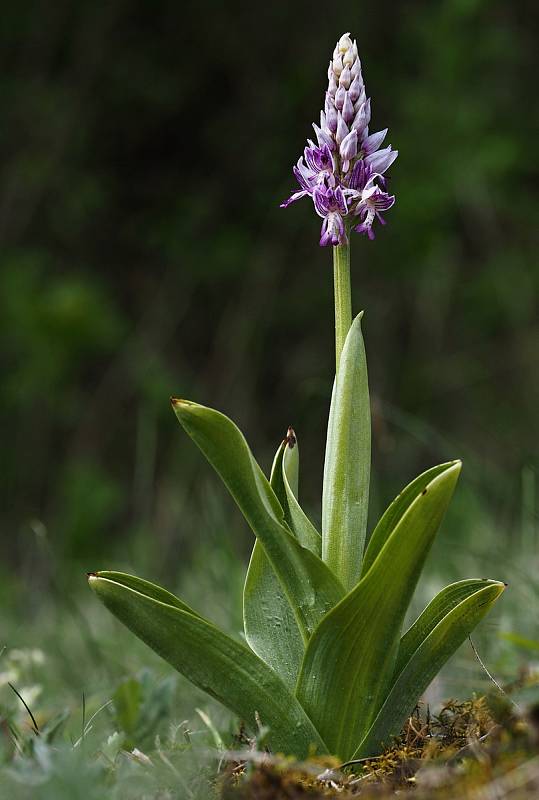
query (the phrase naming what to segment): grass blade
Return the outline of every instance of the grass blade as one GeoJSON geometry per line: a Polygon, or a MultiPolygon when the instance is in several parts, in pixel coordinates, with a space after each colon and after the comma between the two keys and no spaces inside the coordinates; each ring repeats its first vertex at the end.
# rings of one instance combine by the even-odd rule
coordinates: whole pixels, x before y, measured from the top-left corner
{"type": "Polygon", "coordinates": [[[96,573],[89,576],[89,585],[109,610],[136,635],[192,682],[222,703],[244,720],[252,729],[256,730],[256,714],[271,731],[269,741],[275,750],[305,757],[313,747],[319,752],[326,752],[323,742],[297,701],[274,672],[245,645],[230,638],[209,622],[176,606],[165,603],[132,588],[132,582],[121,579],[113,580],[96,573]]]}
{"type": "Polygon", "coordinates": [[[322,510],[323,559],[339,578],[347,590],[352,589],[360,578],[368,511],[371,450],[370,406],[366,358],[361,328],[362,313],[355,318],[348,333],[341,355],[332,397],[328,426],[324,471],[322,510]]]}

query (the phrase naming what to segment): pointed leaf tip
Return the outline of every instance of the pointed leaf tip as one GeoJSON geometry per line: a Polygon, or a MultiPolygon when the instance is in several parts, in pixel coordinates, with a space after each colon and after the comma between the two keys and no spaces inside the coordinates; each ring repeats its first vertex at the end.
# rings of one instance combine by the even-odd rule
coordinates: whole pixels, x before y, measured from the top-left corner
{"type": "Polygon", "coordinates": [[[440,464],[427,470],[406,486],[388,507],[380,519],[371,535],[364,557],[362,567],[362,576],[366,575],[391,533],[410,509],[414,502],[430,494],[438,479],[447,480],[448,476],[450,484],[454,486],[462,468],[462,462],[457,459],[440,464]]]}
{"type": "Polygon", "coordinates": [[[438,475],[435,476],[423,489],[420,496],[423,496],[434,487],[438,487],[442,479],[447,480],[449,476],[453,482],[456,483],[462,469],[462,461],[458,459],[448,463],[447,469],[438,475]]]}
{"type": "Polygon", "coordinates": [[[274,672],[244,644],[229,637],[166,590],[133,576],[120,573],[102,572],[92,582],[92,587],[103,604],[129,629],[196,686],[205,691],[247,722],[250,728],[256,730],[257,712],[262,723],[270,729],[269,744],[276,751],[289,753],[304,759],[313,747],[320,753],[328,752],[324,743],[296,699],[274,672]]]}

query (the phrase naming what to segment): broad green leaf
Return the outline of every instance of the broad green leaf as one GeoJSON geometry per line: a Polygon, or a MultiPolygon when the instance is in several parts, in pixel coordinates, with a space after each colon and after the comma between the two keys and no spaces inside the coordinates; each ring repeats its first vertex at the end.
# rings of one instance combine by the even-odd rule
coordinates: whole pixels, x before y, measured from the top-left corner
{"type": "Polygon", "coordinates": [[[89,584],[108,609],[137,636],[193,683],[218,700],[245,721],[252,729],[256,729],[255,715],[258,714],[262,724],[271,728],[269,740],[273,749],[304,758],[312,748],[320,753],[327,752],[325,745],[298,702],[274,672],[245,645],[230,638],[209,622],[176,606],[170,605],[131,588],[131,581],[112,580],[96,573],[89,576],[89,584]]]}
{"type": "MultiPolygon", "coordinates": [[[[105,579],[117,582],[140,593],[166,604],[171,605],[199,617],[198,613],[176,596],[163,588],[144,579],[121,572],[108,570],[99,572],[99,577],[105,579]]],[[[92,577],[94,573],[89,573],[88,578],[92,577]]]]}
{"type": "Polygon", "coordinates": [[[323,559],[348,591],[355,586],[360,576],[368,513],[371,449],[370,407],[366,358],[361,328],[362,313],[355,318],[348,333],[341,356],[332,396],[328,427],[324,470],[322,508],[322,551],[323,559]]]}
{"type": "Polygon", "coordinates": [[[440,617],[441,606],[428,606],[422,616],[426,635],[421,641],[417,636],[415,651],[410,650],[406,663],[402,663],[400,672],[366,736],[354,754],[353,758],[360,758],[376,754],[396,736],[400,733],[405,720],[409,717],[421,696],[440,669],[465,640],[490,609],[505,588],[503,583],[486,581],[475,581],[482,586],[466,596],[456,605],[449,604],[447,613],[440,617]],[[430,607],[434,616],[428,620],[430,607]]]}
{"type": "Polygon", "coordinates": [[[343,588],[339,581],[321,559],[302,546],[287,529],[282,508],[273,490],[253,456],[242,434],[232,421],[219,412],[188,401],[173,399],[173,408],[181,424],[222,478],[256,536],[261,543],[293,611],[304,642],[306,642],[319,621],[343,596],[343,588]]]}
{"type": "Polygon", "coordinates": [[[427,555],[451,497],[461,468],[460,462],[455,462],[430,482],[409,507],[387,540],[367,574],[358,584],[320,623],[308,643],[296,690],[296,695],[330,750],[346,760],[351,757],[368,730],[390,686],[396,660],[403,619],[427,555]]]}
{"type": "Polygon", "coordinates": [[[430,633],[447,614],[464,600],[492,583],[493,582],[483,579],[465,579],[449,585],[438,593],[401,638],[393,678],[394,682],[414,653],[430,633]]]}
{"type": "Polygon", "coordinates": [[[247,641],[252,650],[270,666],[280,677],[289,689],[293,692],[304,652],[303,640],[295,617],[288,601],[259,541],[254,544],[243,591],[243,610],[244,628],[247,641]]]}
{"type": "Polygon", "coordinates": [[[408,484],[390,504],[378,522],[370,538],[365,553],[362,566],[362,577],[366,574],[391,533],[411,504],[433,478],[442,473],[454,462],[447,462],[429,469],[421,474],[408,484]]]}
{"type": "MultiPolygon", "coordinates": [[[[245,582],[243,598],[245,635],[250,646],[269,666],[276,671],[290,689],[294,689],[304,651],[304,644],[293,612],[261,544],[257,541],[254,546],[245,582]]],[[[321,547],[321,538],[301,509],[297,500],[299,468],[299,448],[295,433],[290,427],[276,454],[272,468],[270,484],[281,505],[288,527],[302,545],[319,555],[321,547]]]]}
{"type": "MultiPolygon", "coordinates": [[[[252,553],[244,586],[243,604],[244,629],[248,644],[282,679],[293,692],[304,651],[303,640],[294,614],[260,542],[256,541],[252,553]]],[[[284,480],[288,480],[285,475],[284,454],[293,440],[296,457],[288,462],[290,477],[297,491],[299,470],[297,454],[298,448],[296,439],[289,430],[285,439],[278,448],[273,464],[270,480],[270,484],[280,502],[283,509],[287,509],[287,498],[284,480]]]]}

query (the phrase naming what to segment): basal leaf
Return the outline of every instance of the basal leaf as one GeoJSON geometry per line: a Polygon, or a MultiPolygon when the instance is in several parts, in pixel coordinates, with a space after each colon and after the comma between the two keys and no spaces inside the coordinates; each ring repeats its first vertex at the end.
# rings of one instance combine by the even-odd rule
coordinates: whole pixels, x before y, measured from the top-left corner
{"type": "Polygon", "coordinates": [[[411,504],[421,493],[431,480],[446,470],[453,462],[448,462],[431,468],[418,476],[400,492],[388,507],[380,519],[371,536],[364,557],[362,567],[362,577],[366,574],[391,533],[411,504]]]}
{"type": "Polygon", "coordinates": [[[244,628],[247,641],[252,650],[276,672],[291,691],[294,689],[304,651],[303,640],[295,617],[288,601],[259,541],[254,544],[243,591],[243,610],[244,628]]]}
{"type": "Polygon", "coordinates": [[[368,730],[385,697],[394,671],[403,619],[428,552],[451,497],[460,471],[460,462],[454,462],[430,482],[410,506],[388,538],[367,574],[359,583],[319,624],[307,646],[296,690],[297,697],[331,751],[346,759],[351,757],[368,730]]]}
{"type": "Polygon", "coordinates": [[[466,579],[448,585],[438,593],[404,634],[401,638],[393,678],[394,682],[413,654],[430,633],[447,614],[464,600],[486,587],[492,585],[492,581],[481,579],[466,579]]]}
{"type": "MultiPolygon", "coordinates": [[[[99,572],[99,577],[113,581],[163,603],[173,606],[199,617],[198,613],[176,596],[163,588],[144,579],[121,572],[108,570],[99,572]]],[[[89,577],[93,577],[90,572],[89,577]]]]}
{"type": "Polygon", "coordinates": [[[360,576],[368,513],[371,448],[370,408],[366,358],[361,328],[361,313],[355,319],[348,333],[341,355],[332,397],[328,426],[324,471],[322,507],[322,558],[339,578],[347,591],[355,586],[360,576]]]}
{"type": "MultiPolygon", "coordinates": [[[[304,651],[303,640],[291,606],[283,592],[279,581],[259,541],[255,541],[244,586],[243,601],[244,629],[249,645],[282,679],[290,689],[294,689],[304,651]]],[[[289,508],[290,496],[295,500],[292,489],[297,493],[298,487],[299,464],[297,439],[293,431],[289,429],[274,458],[270,480],[270,484],[283,508],[285,521],[301,543],[305,544],[290,524],[289,508]]]]}
{"type": "Polygon", "coordinates": [[[301,546],[286,526],[283,510],[275,494],[254,458],[242,434],[232,421],[219,412],[185,400],[173,400],[173,407],[181,424],[222,478],[263,548],[269,560],[293,611],[304,642],[308,639],[314,628],[327,611],[335,605],[343,595],[343,589],[339,581],[322,561],[309,550],[301,546]]]}
{"type": "MultiPolygon", "coordinates": [[[[386,745],[390,744],[392,738],[400,733],[404,722],[412,712],[420,697],[444,664],[465,640],[490,609],[505,588],[503,583],[486,581],[475,581],[482,586],[472,591],[471,582],[466,582],[471,593],[465,594],[459,603],[452,605],[463,587],[458,590],[447,587],[445,599],[452,597],[445,615],[440,616],[443,600],[439,605],[436,598],[423,613],[423,629],[426,634],[422,640],[414,633],[413,638],[417,646],[414,650],[407,648],[407,661],[402,661],[399,674],[365,738],[354,754],[353,758],[360,758],[376,754],[386,745]]],[[[413,641],[409,637],[408,646],[413,641]]]]}
{"type": "Polygon", "coordinates": [[[136,579],[111,579],[96,573],[89,576],[90,586],[110,611],[135,634],[193,683],[218,700],[256,730],[255,713],[259,715],[262,724],[270,728],[269,740],[273,749],[304,758],[312,748],[321,753],[326,752],[325,745],[298,702],[274,672],[245,645],[230,638],[209,622],[177,606],[162,602],[131,587],[136,579]]]}
{"type": "MultiPolygon", "coordinates": [[[[294,689],[304,651],[304,644],[293,612],[261,544],[257,541],[254,546],[246,578],[243,595],[244,627],[247,640],[251,648],[270,666],[276,671],[290,689],[294,689]]],[[[289,528],[301,544],[319,554],[321,537],[303,513],[297,501],[299,466],[299,448],[294,431],[289,429],[275,456],[270,479],[270,484],[283,508],[285,520],[289,528]]]]}

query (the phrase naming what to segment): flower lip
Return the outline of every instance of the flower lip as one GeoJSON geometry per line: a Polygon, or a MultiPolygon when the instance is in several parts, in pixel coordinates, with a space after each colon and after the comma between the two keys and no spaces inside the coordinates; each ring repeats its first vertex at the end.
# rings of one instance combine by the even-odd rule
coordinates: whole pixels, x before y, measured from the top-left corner
{"type": "Polygon", "coordinates": [[[323,220],[321,231],[320,245],[323,246],[331,245],[335,246],[342,244],[346,241],[346,236],[344,224],[342,217],[336,212],[330,212],[323,220]]]}
{"type": "Polygon", "coordinates": [[[331,212],[338,212],[343,215],[346,215],[348,211],[346,200],[342,188],[339,186],[334,189],[320,185],[315,188],[313,194],[313,198],[316,211],[321,217],[325,217],[331,212]]]}

